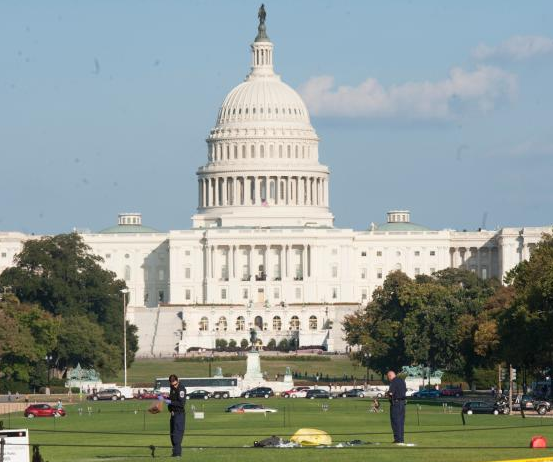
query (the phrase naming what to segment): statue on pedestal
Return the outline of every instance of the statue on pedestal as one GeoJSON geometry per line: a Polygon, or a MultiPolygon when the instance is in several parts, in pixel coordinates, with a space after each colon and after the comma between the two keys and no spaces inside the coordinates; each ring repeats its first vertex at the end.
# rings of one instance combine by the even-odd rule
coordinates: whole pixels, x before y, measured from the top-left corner
{"type": "Polygon", "coordinates": [[[256,329],[252,328],[250,330],[250,341],[252,346],[251,351],[256,351],[257,336],[257,332],[256,329]]]}

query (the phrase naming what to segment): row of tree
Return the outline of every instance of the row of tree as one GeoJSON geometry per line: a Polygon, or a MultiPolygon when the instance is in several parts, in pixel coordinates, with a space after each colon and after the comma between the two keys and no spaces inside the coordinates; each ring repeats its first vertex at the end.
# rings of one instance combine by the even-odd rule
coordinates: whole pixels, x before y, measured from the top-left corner
{"type": "MultiPolygon", "coordinates": [[[[116,279],[115,273],[100,268],[101,258],[92,254],[79,235],[73,233],[27,241],[22,250],[16,257],[16,265],[5,270],[0,276],[0,284],[3,294],[0,304],[0,361],[2,365],[1,378],[5,381],[29,383],[33,386],[44,385],[50,370],[61,377],[67,368],[75,367],[79,363],[84,367],[93,367],[105,375],[111,375],[122,368],[123,360],[123,301],[122,290],[126,288],[124,282],[116,279]]],[[[130,365],[139,345],[135,326],[127,324],[127,360],[130,365]]]]}
{"type": "Polygon", "coordinates": [[[406,365],[423,365],[432,369],[446,370],[464,378],[469,384],[473,384],[475,368],[490,368],[501,362],[512,364],[536,374],[551,374],[553,370],[553,235],[545,234],[533,251],[529,260],[522,262],[507,274],[504,285],[494,279],[482,280],[474,273],[460,269],[447,269],[428,276],[422,275],[412,279],[398,271],[389,274],[382,286],[374,291],[372,300],[365,308],[346,318],[344,325],[347,343],[361,347],[354,355],[359,362],[383,373],[389,368],[400,368],[406,365]]]}

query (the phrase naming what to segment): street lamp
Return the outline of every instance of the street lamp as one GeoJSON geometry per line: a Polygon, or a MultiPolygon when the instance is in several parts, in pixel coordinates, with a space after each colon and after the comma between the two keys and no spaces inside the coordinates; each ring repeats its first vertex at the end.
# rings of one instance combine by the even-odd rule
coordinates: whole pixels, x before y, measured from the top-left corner
{"type": "Polygon", "coordinates": [[[127,351],[126,332],[126,296],[129,292],[127,288],[120,290],[123,295],[123,336],[124,358],[124,386],[127,387],[127,354],[126,349],[127,351]]]}
{"type": "Polygon", "coordinates": [[[50,365],[53,358],[53,356],[48,354],[45,356],[45,360],[47,365],[47,381],[48,389],[50,386],[50,365]]]}

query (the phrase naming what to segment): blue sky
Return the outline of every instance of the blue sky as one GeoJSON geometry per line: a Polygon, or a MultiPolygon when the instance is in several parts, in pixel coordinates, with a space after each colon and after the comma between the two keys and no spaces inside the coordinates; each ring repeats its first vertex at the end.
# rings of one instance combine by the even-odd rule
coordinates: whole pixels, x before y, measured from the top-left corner
{"type": "MultiPolygon", "coordinates": [[[[553,2],[335,1],[280,1],[266,2],[268,34],[275,45],[275,68],[282,78],[304,96],[312,115],[312,122],[321,139],[321,161],[331,167],[330,199],[337,226],[364,230],[372,222],[383,222],[387,209],[411,209],[413,221],[435,228],[477,229],[485,218],[485,227],[550,224],[553,201],[551,178],[553,171],[553,2]]],[[[142,211],[144,223],[162,230],[189,228],[197,199],[196,168],[207,161],[205,140],[224,97],[249,72],[249,46],[256,34],[258,1],[11,1],[0,2],[0,230],[58,234],[76,227],[99,230],[115,223],[118,211],[142,211]]]]}

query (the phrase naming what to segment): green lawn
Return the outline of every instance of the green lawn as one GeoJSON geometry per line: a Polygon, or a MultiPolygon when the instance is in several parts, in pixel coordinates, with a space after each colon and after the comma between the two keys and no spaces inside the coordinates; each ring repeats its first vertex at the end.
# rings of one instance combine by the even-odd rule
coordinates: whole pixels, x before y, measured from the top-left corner
{"type": "MultiPolygon", "coordinates": [[[[553,455],[552,451],[526,449],[532,435],[541,434],[553,441],[553,420],[546,418],[531,418],[523,419],[519,416],[467,416],[467,425],[463,427],[458,408],[452,414],[444,414],[441,405],[423,405],[417,414],[417,404],[409,403],[407,407],[406,441],[418,445],[412,448],[392,446],[387,412],[380,414],[368,413],[370,401],[357,399],[317,400],[271,398],[267,400],[252,400],[278,409],[277,414],[259,415],[246,414],[238,415],[223,412],[226,407],[239,400],[192,402],[198,410],[205,410],[205,420],[193,420],[188,413],[183,460],[191,461],[232,461],[259,462],[260,457],[269,462],[306,461],[312,462],[339,461],[441,461],[456,462],[487,461],[553,455]],[[337,449],[268,449],[250,448],[254,441],[274,434],[287,439],[301,427],[320,429],[331,433],[334,443],[356,439],[369,443],[358,447],[337,449]],[[329,410],[323,411],[321,404],[329,404],[329,410]]],[[[125,461],[151,459],[148,445],[156,445],[156,460],[169,460],[168,415],[166,411],[154,416],[144,412],[152,402],[127,401],[123,402],[84,403],[67,407],[68,415],[64,418],[23,419],[22,415],[3,416],[4,424],[14,428],[30,428],[31,443],[42,445],[39,450],[47,462],[84,462],[110,459],[125,461]],[[78,413],[79,405],[84,409],[83,416],[78,413]],[[53,444],[69,445],[65,447],[48,446],[53,444]],[[86,412],[89,405],[92,410],[91,416],[86,412]],[[128,446],[121,449],[109,446],[128,446]]]]}
{"type": "MultiPolygon", "coordinates": [[[[358,366],[345,356],[330,356],[330,361],[319,360],[315,355],[311,361],[292,361],[288,359],[280,361],[270,360],[264,360],[262,355],[261,360],[261,371],[267,372],[269,378],[274,379],[275,374],[284,374],[287,366],[293,371],[299,371],[302,375],[306,372],[310,375],[322,372],[324,376],[335,377],[341,377],[345,374],[349,377],[353,375],[360,380],[364,380],[366,368],[358,366]]],[[[141,359],[134,362],[128,370],[128,383],[153,383],[155,377],[166,377],[170,374],[174,373],[181,377],[206,377],[209,373],[209,362],[178,362],[171,359],[141,359]]],[[[214,360],[211,364],[211,370],[213,374],[216,367],[221,367],[223,374],[228,375],[244,374],[246,370],[246,359],[236,361],[220,361],[214,360]]],[[[106,378],[105,382],[114,381],[123,382],[123,375],[122,370],[116,377],[106,378]]],[[[373,373],[373,378],[379,378],[379,374],[373,373]]]]}

